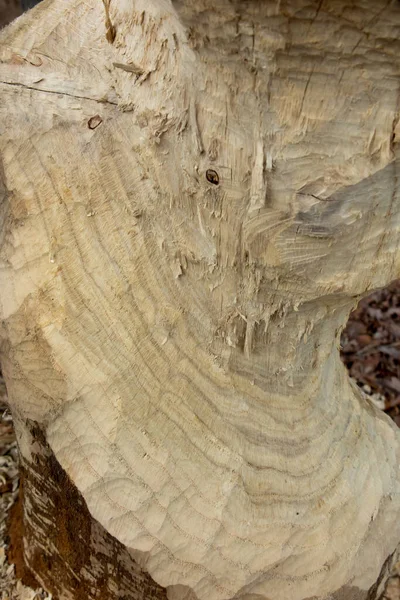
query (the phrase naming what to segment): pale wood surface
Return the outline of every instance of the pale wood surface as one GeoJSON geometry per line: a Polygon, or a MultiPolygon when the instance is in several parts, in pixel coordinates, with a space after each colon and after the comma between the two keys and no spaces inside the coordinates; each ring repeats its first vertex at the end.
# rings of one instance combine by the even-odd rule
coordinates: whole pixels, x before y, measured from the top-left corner
{"type": "Polygon", "coordinates": [[[339,360],[339,332],[360,295],[399,276],[399,137],[400,5],[396,2],[358,0],[265,2],[111,1],[107,42],[104,7],[99,0],[47,0],[0,35],[1,151],[3,177],[0,290],[4,369],[24,456],[29,460],[30,446],[25,436],[25,419],[39,422],[56,457],[84,497],[91,514],[128,549],[171,598],[298,600],[329,597],[364,600],[400,539],[399,433],[389,420],[358,395],[339,360]],[[207,181],[207,169],[218,172],[219,186],[207,181]]]}

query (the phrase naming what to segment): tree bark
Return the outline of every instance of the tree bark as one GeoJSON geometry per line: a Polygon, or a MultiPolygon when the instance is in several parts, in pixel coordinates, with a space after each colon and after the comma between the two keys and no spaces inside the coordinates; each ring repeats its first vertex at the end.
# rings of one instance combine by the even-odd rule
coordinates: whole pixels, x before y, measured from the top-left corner
{"type": "Polygon", "coordinates": [[[0,36],[2,201],[0,250],[2,362],[24,467],[25,558],[38,579],[61,598],[168,598],[172,600],[370,600],[379,597],[400,536],[399,432],[389,419],[362,397],[341,363],[338,349],[341,329],[361,295],[400,276],[399,115],[400,99],[399,3],[382,1],[283,1],[97,0],[46,0],[7,28],[0,36]]]}
{"type": "Polygon", "coordinates": [[[28,463],[22,455],[19,501],[13,521],[19,523],[18,528],[13,523],[10,559],[17,564],[17,575],[30,585],[32,573],[39,583],[56,598],[72,598],[82,600],[123,598],[127,600],[167,600],[166,591],[155,583],[148,574],[144,573],[123,545],[114,538],[97,522],[92,518],[81,495],[59,464],[46,441],[43,431],[37,424],[28,422],[25,426],[32,440],[32,461],[28,463]]]}

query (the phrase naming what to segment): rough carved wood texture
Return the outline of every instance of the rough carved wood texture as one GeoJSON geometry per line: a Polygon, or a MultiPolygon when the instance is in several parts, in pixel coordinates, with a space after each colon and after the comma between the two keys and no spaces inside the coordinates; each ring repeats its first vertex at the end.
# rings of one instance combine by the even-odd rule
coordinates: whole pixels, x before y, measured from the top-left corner
{"type": "MultiPolygon", "coordinates": [[[[298,600],[327,597],[364,599],[400,540],[399,434],[395,426],[357,393],[338,357],[339,333],[360,295],[400,275],[399,138],[400,5],[396,1],[346,0],[241,1],[97,0],[46,0],[0,34],[1,152],[4,188],[1,210],[1,271],[2,363],[17,424],[31,418],[40,425],[54,454],[84,498],[90,512],[168,592],[169,598],[298,600]]],[[[28,461],[31,448],[20,425],[20,450],[28,461]]]]}
{"type": "MultiPolygon", "coordinates": [[[[55,599],[90,600],[167,600],[167,591],[152,581],[148,574],[143,572],[123,545],[105,531],[103,527],[92,518],[82,497],[54,456],[40,427],[29,421],[19,430],[24,429],[32,446],[31,463],[23,458],[20,467],[20,484],[18,504],[14,508],[11,531],[12,547],[9,558],[12,562],[17,564],[17,575],[28,585],[38,588],[38,581],[32,581],[33,572],[55,599]]],[[[396,556],[395,552],[385,562],[377,580],[368,592],[346,586],[330,596],[331,600],[375,600],[380,597],[396,556]]],[[[180,597],[189,600],[194,597],[184,590],[180,597]]]]}

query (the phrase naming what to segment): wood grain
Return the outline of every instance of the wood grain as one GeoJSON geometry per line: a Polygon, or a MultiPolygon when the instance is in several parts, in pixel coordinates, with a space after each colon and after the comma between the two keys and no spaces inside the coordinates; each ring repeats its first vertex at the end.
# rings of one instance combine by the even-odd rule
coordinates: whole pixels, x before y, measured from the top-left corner
{"type": "MultiPolygon", "coordinates": [[[[362,294],[399,276],[399,44],[400,8],[397,2],[357,0],[271,2],[111,1],[107,19],[102,1],[45,1],[9,27],[0,37],[1,153],[4,175],[0,269],[3,366],[15,418],[39,422],[53,453],[84,498],[91,515],[134,556],[171,598],[302,600],[309,598],[366,598],[399,541],[399,432],[352,385],[338,356],[339,335],[349,313],[362,294]],[[218,174],[218,186],[206,177],[210,168],[218,174]],[[106,36],[112,24],[116,39],[106,36]]],[[[21,424],[20,451],[29,459],[31,451],[21,424]]]]}

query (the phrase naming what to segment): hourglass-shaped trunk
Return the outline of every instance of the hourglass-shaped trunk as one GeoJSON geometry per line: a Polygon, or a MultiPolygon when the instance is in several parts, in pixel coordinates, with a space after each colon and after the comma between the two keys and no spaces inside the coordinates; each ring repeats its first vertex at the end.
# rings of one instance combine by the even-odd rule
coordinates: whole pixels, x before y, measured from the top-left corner
{"type": "Polygon", "coordinates": [[[400,274],[399,115],[400,98],[399,3],[382,1],[162,0],[47,0],[9,26],[0,36],[2,202],[0,250],[2,364],[18,435],[23,475],[23,558],[42,585],[60,598],[207,600],[302,600],[309,599],[362,600],[378,598],[400,538],[399,434],[391,421],[360,396],[339,360],[339,334],[352,307],[365,292],[388,283],[400,274]]]}

